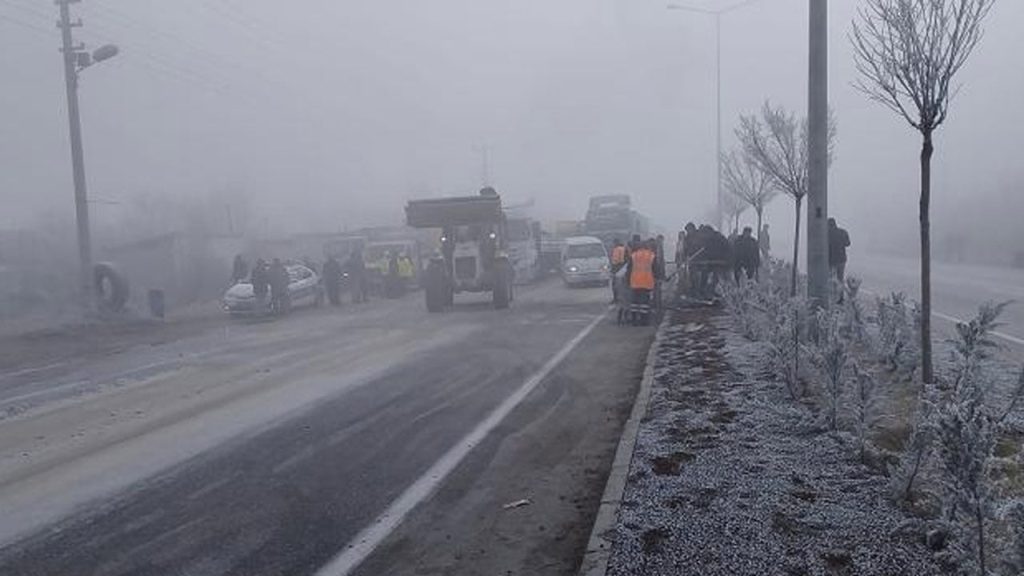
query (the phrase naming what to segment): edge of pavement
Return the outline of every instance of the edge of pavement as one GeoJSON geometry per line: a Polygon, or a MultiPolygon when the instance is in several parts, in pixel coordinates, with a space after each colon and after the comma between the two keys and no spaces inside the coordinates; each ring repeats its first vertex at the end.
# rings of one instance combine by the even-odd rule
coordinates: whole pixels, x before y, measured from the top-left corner
{"type": "Polygon", "coordinates": [[[648,351],[642,380],[629,417],[624,426],[611,468],[577,576],[606,576],[613,543],[605,536],[617,522],[620,508],[632,460],[641,422],[646,413],[653,386],[655,360],[671,315],[666,311],[659,325],[654,339],[648,351]]]}

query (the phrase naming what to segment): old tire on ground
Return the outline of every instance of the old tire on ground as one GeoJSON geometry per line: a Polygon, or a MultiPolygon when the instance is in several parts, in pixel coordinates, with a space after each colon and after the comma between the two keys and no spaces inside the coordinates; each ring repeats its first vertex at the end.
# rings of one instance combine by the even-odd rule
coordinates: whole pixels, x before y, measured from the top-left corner
{"type": "Polygon", "coordinates": [[[493,305],[495,309],[507,309],[511,300],[512,292],[512,279],[507,262],[503,260],[499,260],[495,265],[495,273],[493,293],[493,305]]]}
{"type": "Polygon", "coordinates": [[[97,263],[94,267],[93,273],[94,279],[94,289],[99,308],[102,312],[122,312],[130,294],[129,285],[127,279],[119,273],[111,263],[97,263]]]}
{"type": "Polygon", "coordinates": [[[442,311],[448,304],[449,295],[448,297],[449,290],[442,266],[438,263],[432,261],[428,266],[426,273],[424,291],[427,310],[431,313],[437,313],[442,311]]]}

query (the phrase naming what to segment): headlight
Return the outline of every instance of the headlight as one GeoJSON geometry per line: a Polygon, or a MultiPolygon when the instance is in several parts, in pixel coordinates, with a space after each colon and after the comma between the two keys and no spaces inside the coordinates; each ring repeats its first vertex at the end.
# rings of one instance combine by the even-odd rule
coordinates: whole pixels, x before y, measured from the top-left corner
{"type": "Polygon", "coordinates": [[[490,239],[494,240],[495,238],[496,240],[497,236],[495,232],[491,232],[489,235],[490,239]]]}
{"type": "Polygon", "coordinates": [[[568,269],[569,272],[574,273],[579,271],[579,268],[576,266],[569,266],[568,269]]]}
{"type": "Polygon", "coordinates": [[[609,266],[606,264],[605,264],[601,266],[601,271],[604,272],[608,272],[609,270],[609,266]]]}

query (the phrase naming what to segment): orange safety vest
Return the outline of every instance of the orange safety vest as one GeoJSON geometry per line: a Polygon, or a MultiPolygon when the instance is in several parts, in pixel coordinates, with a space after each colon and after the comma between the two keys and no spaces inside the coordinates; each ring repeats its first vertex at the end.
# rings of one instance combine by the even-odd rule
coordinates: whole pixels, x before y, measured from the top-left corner
{"type": "Polygon", "coordinates": [[[618,266],[624,264],[626,260],[626,250],[625,246],[617,246],[613,248],[611,260],[613,265],[618,266]]]}
{"type": "Polygon", "coordinates": [[[646,248],[636,250],[632,254],[632,266],[630,278],[630,288],[635,289],[655,290],[655,279],[653,267],[655,255],[652,251],[646,248]]]}

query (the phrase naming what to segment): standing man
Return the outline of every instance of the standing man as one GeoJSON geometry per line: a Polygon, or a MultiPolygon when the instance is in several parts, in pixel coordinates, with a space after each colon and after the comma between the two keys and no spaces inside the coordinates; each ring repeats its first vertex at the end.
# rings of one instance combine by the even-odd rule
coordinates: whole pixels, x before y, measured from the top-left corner
{"type": "Polygon", "coordinates": [[[342,276],[342,269],[341,265],[335,257],[332,255],[328,257],[323,266],[323,279],[328,299],[331,305],[338,306],[341,304],[340,291],[342,276]]]}
{"type": "Polygon", "coordinates": [[[847,249],[851,244],[848,232],[845,229],[838,227],[835,218],[828,218],[828,225],[829,255],[829,263],[832,273],[842,285],[845,285],[845,271],[847,260],[847,249]]]}
{"type": "Polygon", "coordinates": [[[752,227],[745,227],[742,234],[736,238],[733,244],[733,262],[734,280],[738,286],[740,283],[741,276],[744,272],[748,280],[753,280],[760,265],[760,249],[757,242],[752,235],[752,227]]]}
{"type": "Polygon", "coordinates": [[[632,293],[632,303],[639,305],[650,305],[651,293],[655,290],[656,280],[656,244],[652,241],[638,243],[631,252],[628,267],[629,287],[632,293]]]}
{"type": "Polygon", "coordinates": [[[349,274],[352,286],[352,298],[354,303],[362,303],[367,302],[368,281],[366,275],[366,265],[363,256],[362,249],[357,247],[351,254],[347,264],[349,274]]]}
{"type": "Polygon", "coordinates": [[[255,262],[251,275],[251,281],[255,298],[260,305],[265,301],[269,290],[269,275],[266,262],[259,257],[255,262]]]}
{"type": "Polygon", "coordinates": [[[249,267],[247,262],[241,254],[235,256],[233,263],[232,276],[232,285],[236,284],[244,280],[249,274],[249,267]]]}
{"type": "Polygon", "coordinates": [[[771,242],[769,231],[769,224],[764,224],[758,236],[758,242],[761,254],[761,259],[765,261],[770,260],[771,242]]]}
{"type": "Polygon", "coordinates": [[[272,309],[277,313],[286,313],[290,306],[288,287],[290,279],[287,270],[279,258],[274,258],[269,269],[269,278],[272,309]]]}
{"type": "Polygon", "coordinates": [[[618,282],[617,276],[620,270],[626,265],[628,254],[627,250],[621,239],[615,237],[610,259],[611,282],[612,292],[612,303],[618,302],[620,298],[618,282]]]}

